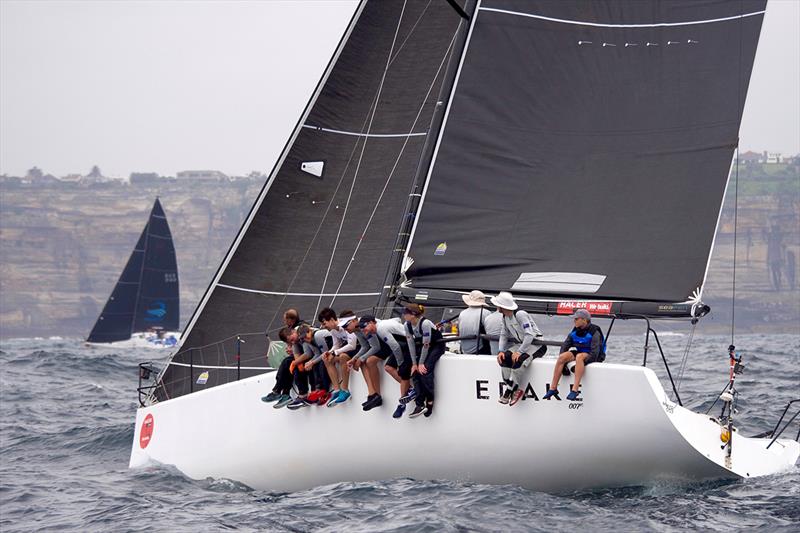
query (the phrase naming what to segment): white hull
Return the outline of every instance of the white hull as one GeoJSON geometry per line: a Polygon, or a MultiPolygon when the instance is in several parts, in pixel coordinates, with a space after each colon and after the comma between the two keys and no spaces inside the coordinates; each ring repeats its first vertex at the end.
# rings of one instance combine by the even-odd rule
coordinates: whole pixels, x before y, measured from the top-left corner
{"type": "Polygon", "coordinates": [[[152,348],[156,349],[173,348],[179,343],[181,332],[166,332],[160,340],[155,333],[133,333],[130,339],[108,343],[95,343],[87,342],[86,344],[92,346],[98,346],[120,348],[152,348]],[[175,340],[173,343],[166,341],[172,336],[175,340]]]}
{"type": "MultiPolygon", "coordinates": [[[[670,402],[652,370],[641,367],[599,363],[588,368],[582,387],[584,402],[538,401],[531,396],[512,408],[498,403],[500,372],[493,356],[446,355],[438,364],[436,411],[431,418],[391,419],[399,392],[398,386],[385,375],[382,386],[384,406],[365,413],[360,406],[367,393],[360,372],[351,378],[353,399],[334,408],[312,406],[297,411],[277,410],[259,400],[273,387],[274,373],[254,377],[138,409],[130,464],[131,468],[157,463],[173,465],[191,478],[229,478],[258,489],[288,491],[344,481],[365,481],[400,477],[459,480],[493,484],[514,484],[537,490],[554,491],[636,485],[665,480],[737,479],[770,474],[792,467],[800,454],[800,444],[783,438],[766,450],[769,439],[751,439],[734,434],[731,469],[726,468],[718,424],[670,402]],[[146,416],[152,415],[152,434],[144,449],[139,440],[146,416]]],[[[552,374],[553,359],[535,360],[527,372],[531,388],[540,399],[552,374]]],[[[559,389],[566,395],[571,378],[563,378],[559,389]]]]}

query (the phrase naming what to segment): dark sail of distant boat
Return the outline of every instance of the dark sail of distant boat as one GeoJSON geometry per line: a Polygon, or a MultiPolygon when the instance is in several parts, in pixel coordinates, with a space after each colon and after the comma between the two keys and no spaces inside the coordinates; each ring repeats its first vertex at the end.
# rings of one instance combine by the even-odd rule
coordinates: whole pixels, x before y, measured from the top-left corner
{"type": "Polygon", "coordinates": [[[146,224],[111,294],[87,339],[87,342],[106,343],[129,339],[133,333],[142,332],[157,328],[167,331],[176,331],[179,326],[179,283],[175,251],[170,231],[164,211],[158,199],[156,199],[146,224]]]}

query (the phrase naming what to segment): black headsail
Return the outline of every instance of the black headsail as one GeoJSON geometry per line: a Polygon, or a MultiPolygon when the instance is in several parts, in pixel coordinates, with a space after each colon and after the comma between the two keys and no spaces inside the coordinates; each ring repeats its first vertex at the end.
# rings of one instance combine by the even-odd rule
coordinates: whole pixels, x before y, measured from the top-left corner
{"type": "Polygon", "coordinates": [[[147,222],[127,263],[88,338],[87,342],[104,343],[129,339],[132,333],[146,331],[155,327],[174,332],[179,328],[179,284],[175,251],[167,220],[160,201],[156,198],[147,222]]]}
{"type": "Polygon", "coordinates": [[[431,167],[407,258],[415,262],[406,272],[412,291],[512,290],[517,295],[543,299],[588,299],[639,302],[682,302],[700,296],[734,150],[766,1],[630,0],[482,0],[477,9],[431,167]]]}
{"type": "Polygon", "coordinates": [[[328,305],[366,313],[376,305],[419,160],[452,54],[457,58],[466,35],[466,21],[445,0],[361,1],[311,100],[265,186],[184,333],[181,346],[161,376],[156,398],[163,400],[189,393],[196,387],[207,388],[264,371],[267,332],[275,339],[284,308],[297,308],[304,319],[313,320],[317,310],[328,305]],[[242,335],[240,370],[236,369],[237,337],[242,335]],[[198,375],[207,370],[209,375],[198,382],[198,375]]]}

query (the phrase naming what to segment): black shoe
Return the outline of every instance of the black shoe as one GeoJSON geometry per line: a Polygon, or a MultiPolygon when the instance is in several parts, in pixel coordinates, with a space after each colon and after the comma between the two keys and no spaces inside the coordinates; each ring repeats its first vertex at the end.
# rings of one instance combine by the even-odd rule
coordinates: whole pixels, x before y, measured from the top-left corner
{"type": "Polygon", "coordinates": [[[368,411],[376,407],[378,407],[382,405],[382,397],[379,395],[375,395],[372,400],[368,401],[362,408],[364,411],[368,411]]]}
{"type": "Polygon", "coordinates": [[[362,407],[366,406],[370,401],[372,401],[377,394],[371,394],[373,395],[369,395],[365,401],[361,404],[362,407]]]}
{"type": "Polygon", "coordinates": [[[392,416],[396,419],[401,418],[405,411],[406,407],[406,405],[402,403],[399,403],[397,407],[392,416]]]}
{"type": "Polygon", "coordinates": [[[432,415],[433,409],[433,403],[428,403],[426,406],[426,411],[424,414],[425,417],[429,417],[432,415]]]}
{"type": "Polygon", "coordinates": [[[423,405],[416,405],[415,409],[410,413],[409,418],[415,418],[421,415],[424,415],[427,411],[427,407],[423,405]]]}

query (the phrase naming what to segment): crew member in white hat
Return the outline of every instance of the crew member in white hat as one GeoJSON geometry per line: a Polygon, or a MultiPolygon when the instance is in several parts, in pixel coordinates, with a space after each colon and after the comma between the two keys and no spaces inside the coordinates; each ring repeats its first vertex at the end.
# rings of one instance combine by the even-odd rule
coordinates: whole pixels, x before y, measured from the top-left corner
{"type": "Polygon", "coordinates": [[[522,399],[524,391],[520,386],[522,375],[530,362],[534,359],[543,356],[546,351],[546,346],[544,345],[535,350],[534,340],[542,337],[542,333],[526,311],[519,309],[511,293],[507,292],[501,292],[496,296],[491,298],[491,302],[503,316],[503,326],[501,331],[497,359],[501,367],[502,376],[506,386],[503,394],[498,401],[502,404],[514,405],[522,399]]]}
{"type": "Polygon", "coordinates": [[[458,332],[460,337],[475,337],[473,338],[465,338],[460,341],[461,345],[461,353],[466,354],[473,354],[488,353],[489,345],[486,339],[479,338],[481,334],[485,334],[486,330],[484,324],[484,320],[490,313],[485,309],[486,301],[486,297],[484,293],[479,290],[474,290],[466,295],[462,295],[462,299],[468,307],[459,314],[458,323],[458,332]]]}

